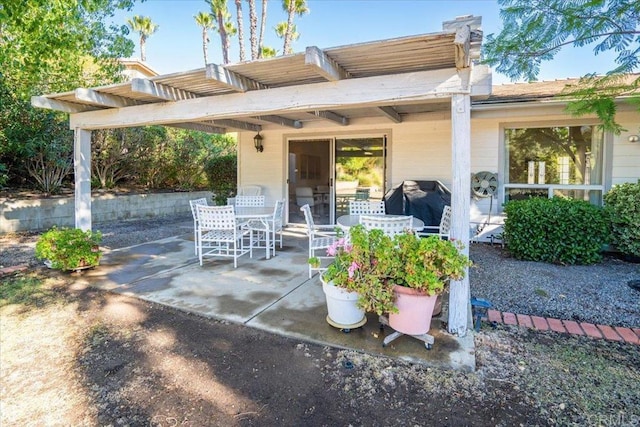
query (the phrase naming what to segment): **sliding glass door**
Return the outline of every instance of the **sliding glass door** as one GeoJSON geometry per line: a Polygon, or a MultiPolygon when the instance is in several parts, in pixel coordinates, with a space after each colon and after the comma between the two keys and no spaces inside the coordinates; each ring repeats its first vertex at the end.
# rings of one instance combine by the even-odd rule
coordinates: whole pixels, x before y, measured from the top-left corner
{"type": "Polygon", "coordinates": [[[382,200],[385,192],[386,162],[386,136],[375,136],[373,137],[351,137],[304,139],[291,139],[288,144],[288,167],[287,182],[289,202],[288,223],[304,224],[305,220],[299,207],[309,203],[316,224],[333,224],[338,216],[348,214],[349,200],[382,200]]]}

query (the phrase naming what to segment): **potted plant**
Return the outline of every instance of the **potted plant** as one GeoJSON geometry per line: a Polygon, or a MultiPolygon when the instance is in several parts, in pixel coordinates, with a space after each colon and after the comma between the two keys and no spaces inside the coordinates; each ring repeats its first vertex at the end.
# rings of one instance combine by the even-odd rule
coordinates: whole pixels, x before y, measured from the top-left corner
{"type": "Polygon", "coordinates": [[[459,280],[464,276],[466,267],[470,265],[469,259],[459,251],[459,245],[453,241],[443,240],[436,236],[422,238],[412,233],[399,234],[392,238],[384,234],[382,230],[373,229],[369,231],[359,224],[350,228],[349,240],[339,239],[327,252],[336,258],[321,277],[324,287],[334,286],[346,293],[351,292],[357,294],[357,306],[364,311],[374,312],[380,315],[389,313],[391,327],[401,332],[413,335],[426,334],[429,329],[433,310],[437,296],[444,292],[450,279],[459,280]],[[427,303],[427,307],[414,308],[412,304],[407,304],[407,299],[411,303],[417,300],[427,303]],[[408,328],[401,325],[407,316],[412,326],[408,328]]]}
{"type": "MultiPolygon", "coordinates": [[[[336,257],[321,276],[329,314],[326,321],[334,326],[344,328],[360,326],[366,322],[365,312],[369,311],[380,314],[394,310],[394,301],[392,289],[387,283],[393,270],[399,268],[396,264],[398,260],[393,255],[393,241],[380,230],[373,230],[369,232],[361,226],[351,227],[349,238],[339,237],[333,245],[328,248],[327,255],[336,257]]],[[[317,264],[318,260],[313,258],[308,261],[313,265],[317,264]]]]}
{"type": "Polygon", "coordinates": [[[394,293],[397,312],[389,312],[389,325],[396,331],[411,335],[420,335],[425,334],[430,330],[431,318],[438,301],[438,297],[445,291],[450,280],[459,280],[463,278],[467,267],[471,265],[470,259],[460,252],[461,246],[453,240],[444,240],[437,236],[422,238],[413,234],[398,234],[394,239],[401,267],[395,275],[394,293]]]}
{"type": "Polygon", "coordinates": [[[74,228],[57,228],[55,226],[41,235],[36,244],[35,254],[37,258],[45,260],[45,264],[51,268],[70,271],[74,271],[97,266],[101,257],[102,253],[99,247],[102,236],[99,231],[94,232],[90,230],[85,231],[74,228]]]}

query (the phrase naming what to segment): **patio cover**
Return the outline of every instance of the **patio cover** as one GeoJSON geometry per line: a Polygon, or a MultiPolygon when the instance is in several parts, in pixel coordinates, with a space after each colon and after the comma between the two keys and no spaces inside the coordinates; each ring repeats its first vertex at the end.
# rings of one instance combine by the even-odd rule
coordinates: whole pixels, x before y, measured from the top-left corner
{"type": "MultiPolygon", "coordinates": [[[[91,229],[90,161],[91,130],[151,125],[164,125],[216,133],[231,131],[261,131],[264,125],[300,129],[309,121],[320,121],[328,127],[348,126],[351,119],[373,117],[398,123],[411,114],[450,110],[452,127],[452,236],[466,244],[469,238],[470,114],[470,97],[487,97],[491,91],[491,74],[487,67],[472,64],[479,58],[482,36],[480,17],[464,16],[443,23],[442,32],[337,47],[323,50],[311,45],[302,53],[227,65],[208,64],[205,68],[92,88],[78,88],[73,91],[32,97],[32,105],[70,113],[70,127],[74,130],[75,196],[76,228],[91,229]]],[[[467,279],[452,283],[449,322],[449,332],[465,335],[467,329],[469,288],[467,279]]]]}

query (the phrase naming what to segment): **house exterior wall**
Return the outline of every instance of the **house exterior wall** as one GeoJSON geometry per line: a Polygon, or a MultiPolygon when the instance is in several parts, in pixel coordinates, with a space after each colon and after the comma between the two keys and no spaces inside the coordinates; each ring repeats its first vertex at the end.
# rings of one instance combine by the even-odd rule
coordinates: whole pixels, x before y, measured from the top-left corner
{"type": "MultiPolygon", "coordinates": [[[[348,127],[326,127],[326,122],[305,123],[304,129],[264,129],[261,134],[264,138],[264,152],[258,154],[253,147],[253,133],[244,132],[239,135],[239,185],[257,184],[262,186],[268,203],[274,204],[277,198],[284,198],[287,187],[286,159],[288,149],[287,138],[323,138],[370,135],[388,135],[387,189],[405,180],[438,180],[451,187],[451,133],[450,112],[444,112],[407,116],[402,123],[396,124],[382,118],[378,120],[368,119],[352,120],[348,127]]],[[[471,130],[471,172],[488,171],[498,173],[500,184],[503,172],[504,128],[514,126],[529,126],[598,124],[595,117],[575,118],[564,113],[561,106],[536,108],[508,108],[472,111],[471,130]]],[[[605,138],[605,190],[612,185],[640,180],[640,143],[628,143],[628,136],[640,132],[640,118],[634,111],[624,111],[618,114],[618,122],[628,130],[619,135],[608,134],[605,138]]],[[[486,198],[471,200],[471,218],[480,218],[489,214],[490,200],[486,198]]],[[[500,213],[502,197],[493,200],[492,213],[500,213]]]]}
{"type": "Polygon", "coordinates": [[[640,115],[636,112],[625,112],[618,115],[618,122],[627,130],[618,135],[613,135],[613,149],[611,179],[611,184],[614,185],[629,182],[636,182],[640,177],[640,143],[632,143],[628,142],[629,135],[636,135],[640,134],[640,115]]]}

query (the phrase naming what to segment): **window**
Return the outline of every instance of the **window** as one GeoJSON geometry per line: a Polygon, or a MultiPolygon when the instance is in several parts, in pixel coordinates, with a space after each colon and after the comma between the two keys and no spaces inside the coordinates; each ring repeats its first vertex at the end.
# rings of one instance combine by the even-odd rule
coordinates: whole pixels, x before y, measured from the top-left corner
{"type": "Polygon", "coordinates": [[[511,128],[505,130],[506,163],[505,168],[505,201],[533,197],[552,197],[558,195],[586,200],[596,204],[601,204],[603,188],[603,132],[596,126],[585,125],[581,126],[532,128],[511,128]]]}

